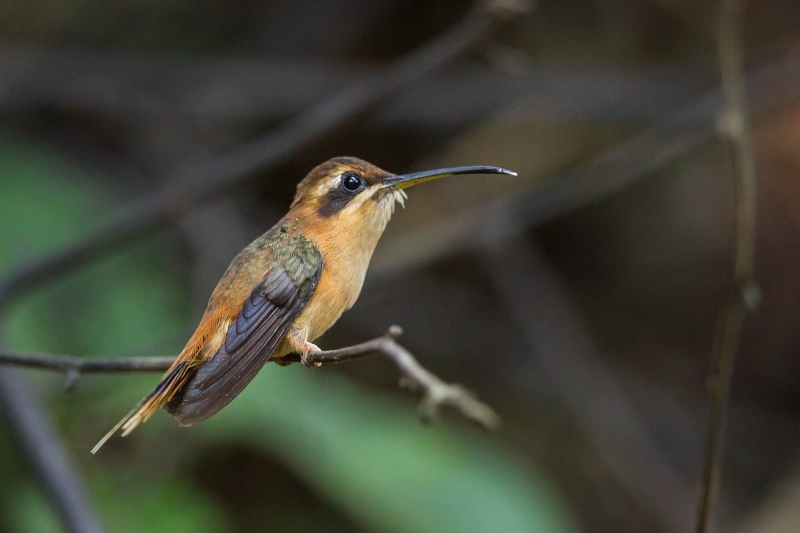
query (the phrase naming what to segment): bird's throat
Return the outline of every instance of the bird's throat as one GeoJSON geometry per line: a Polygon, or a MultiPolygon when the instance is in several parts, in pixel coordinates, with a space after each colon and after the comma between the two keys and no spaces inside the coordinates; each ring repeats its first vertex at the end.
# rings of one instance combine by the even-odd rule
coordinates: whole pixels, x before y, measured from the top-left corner
{"type": "MultiPolygon", "coordinates": [[[[291,219],[292,226],[315,244],[322,254],[323,260],[323,272],[316,293],[325,293],[326,311],[336,318],[344,311],[352,307],[359,296],[373,252],[391,217],[394,208],[395,198],[386,196],[376,202],[368,201],[360,205],[357,210],[344,210],[339,214],[326,218],[320,216],[315,209],[304,208],[292,209],[286,216],[291,219]]],[[[314,307],[316,296],[309,305],[314,307]]],[[[324,330],[311,333],[320,335],[324,330]]]]}

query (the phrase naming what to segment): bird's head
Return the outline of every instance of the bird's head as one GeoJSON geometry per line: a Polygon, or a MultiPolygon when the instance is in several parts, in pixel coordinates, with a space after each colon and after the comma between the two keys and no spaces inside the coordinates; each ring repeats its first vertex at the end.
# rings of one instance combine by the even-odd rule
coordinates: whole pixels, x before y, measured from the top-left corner
{"type": "Polygon", "coordinates": [[[404,189],[423,182],[457,174],[500,174],[517,175],[513,171],[491,166],[470,166],[447,168],[402,175],[395,175],[360,159],[349,157],[336,157],[316,166],[299,184],[292,205],[292,210],[300,210],[318,220],[335,222],[347,227],[353,223],[375,225],[381,233],[394,210],[395,203],[403,204],[406,197],[404,189]]]}

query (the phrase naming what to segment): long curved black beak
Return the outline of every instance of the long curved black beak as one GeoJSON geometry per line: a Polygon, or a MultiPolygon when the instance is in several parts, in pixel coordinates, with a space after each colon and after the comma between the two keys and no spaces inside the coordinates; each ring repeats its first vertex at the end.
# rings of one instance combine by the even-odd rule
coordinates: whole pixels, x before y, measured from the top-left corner
{"type": "Polygon", "coordinates": [[[472,174],[504,174],[514,176],[518,173],[503,168],[491,166],[463,166],[418,172],[404,175],[389,176],[383,179],[383,188],[403,189],[417,184],[453,175],[472,174]]]}

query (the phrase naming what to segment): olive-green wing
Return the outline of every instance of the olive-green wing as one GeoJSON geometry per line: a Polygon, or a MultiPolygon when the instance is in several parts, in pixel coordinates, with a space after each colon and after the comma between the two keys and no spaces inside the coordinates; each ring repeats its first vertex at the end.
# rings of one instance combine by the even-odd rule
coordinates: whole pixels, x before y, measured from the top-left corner
{"type": "Polygon", "coordinates": [[[266,274],[253,289],[235,320],[229,327],[225,342],[213,358],[201,365],[182,391],[167,405],[167,409],[175,416],[182,425],[193,425],[213,415],[236,397],[257,374],[283,339],[312,296],[322,271],[322,256],[313,243],[304,237],[297,235],[269,243],[270,265],[266,274]]]}

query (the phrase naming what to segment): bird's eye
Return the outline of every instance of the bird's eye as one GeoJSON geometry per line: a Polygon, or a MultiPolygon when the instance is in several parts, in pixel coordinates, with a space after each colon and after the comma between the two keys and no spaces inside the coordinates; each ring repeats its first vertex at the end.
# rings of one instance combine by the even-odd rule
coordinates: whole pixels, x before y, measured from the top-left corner
{"type": "Polygon", "coordinates": [[[344,173],[341,178],[341,185],[346,191],[351,192],[356,192],[363,187],[363,180],[357,175],[353,173],[344,173]]]}

